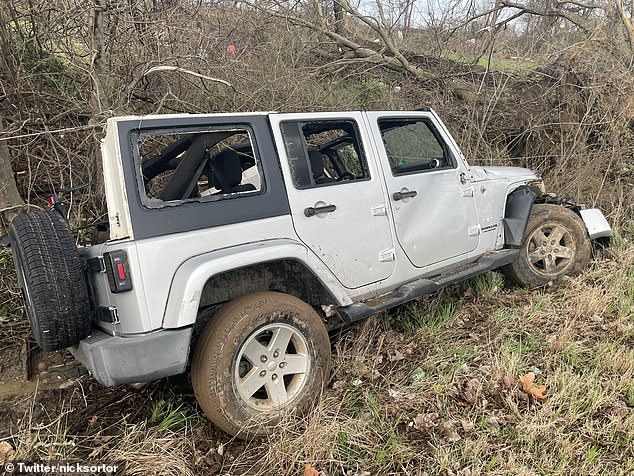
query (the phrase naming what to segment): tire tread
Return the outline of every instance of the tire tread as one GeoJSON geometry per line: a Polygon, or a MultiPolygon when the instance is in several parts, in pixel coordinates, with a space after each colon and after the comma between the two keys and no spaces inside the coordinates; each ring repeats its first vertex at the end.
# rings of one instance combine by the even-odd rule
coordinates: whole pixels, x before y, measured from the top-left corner
{"type": "Polygon", "coordinates": [[[34,337],[39,346],[46,351],[60,350],[75,345],[90,333],[90,304],[85,273],[72,235],[65,220],[56,212],[38,211],[19,215],[12,222],[10,229],[15,266],[21,266],[24,274],[24,286],[28,287],[32,302],[32,309],[27,309],[31,323],[34,337]]]}

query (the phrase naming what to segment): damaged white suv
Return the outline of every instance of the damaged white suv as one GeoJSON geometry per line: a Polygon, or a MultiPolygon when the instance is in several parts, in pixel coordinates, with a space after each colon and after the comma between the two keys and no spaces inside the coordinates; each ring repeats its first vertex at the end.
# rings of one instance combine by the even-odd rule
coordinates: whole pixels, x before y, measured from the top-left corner
{"type": "Polygon", "coordinates": [[[34,336],[44,351],[68,348],[104,386],[145,382],[185,372],[190,365],[194,391],[205,414],[218,426],[233,435],[261,431],[286,411],[306,408],[319,393],[328,375],[330,348],[328,331],[348,324],[478,274],[500,268],[516,284],[534,287],[579,272],[589,261],[593,240],[607,240],[613,233],[602,213],[544,193],[540,179],[530,169],[470,166],[443,124],[431,109],[408,112],[263,113],[121,117],[109,119],[102,149],[109,222],[99,225],[90,246],[77,246],[62,214],[53,211],[23,214],[14,220],[10,232],[16,266],[34,336]]]}

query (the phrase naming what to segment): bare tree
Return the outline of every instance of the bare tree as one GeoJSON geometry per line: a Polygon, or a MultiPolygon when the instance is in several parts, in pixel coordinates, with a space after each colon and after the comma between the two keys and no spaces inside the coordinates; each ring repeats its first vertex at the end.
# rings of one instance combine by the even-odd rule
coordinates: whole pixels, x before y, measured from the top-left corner
{"type": "MultiPolygon", "coordinates": [[[[11,158],[6,139],[3,135],[4,130],[3,125],[3,118],[0,113],[0,216],[1,220],[0,227],[6,233],[6,228],[15,215],[19,213],[24,203],[18,191],[13,171],[11,165],[11,158]]],[[[17,69],[16,59],[11,48],[11,38],[6,28],[7,20],[2,11],[0,9],[0,63],[12,82],[16,81],[17,69]]]]}
{"type": "Polygon", "coordinates": [[[357,35],[357,38],[349,32],[345,35],[329,28],[328,23],[322,15],[315,19],[303,14],[298,8],[299,4],[295,4],[293,8],[288,8],[285,2],[276,0],[266,2],[243,0],[244,4],[273,17],[316,32],[324,36],[329,40],[337,45],[338,49],[328,49],[316,47],[312,50],[335,65],[349,64],[362,61],[377,66],[409,75],[421,81],[436,84],[443,84],[454,94],[460,97],[465,92],[463,88],[449,81],[426,69],[421,68],[409,61],[396,42],[392,33],[392,25],[385,13],[381,2],[377,0],[378,18],[363,13],[347,0],[336,0],[342,9],[356,24],[357,31],[364,28],[369,32],[365,40],[357,35]]]}
{"type": "Polygon", "coordinates": [[[585,2],[576,0],[555,2],[518,2],[511,0],[501,0],[500,4],[507,8],[514,9],[526,14],[540,17],[562,19],[578,28],[586,37],[596,39],[609,47],[610,51],[614,56],[621,57],[625,56],[630,58],[634,53],[634,29],[632,25],[632,16],[627,14],[623,0],[602,0],[585,2]],[[622,44],[623,33],[627,38],[627,42],[622,44]],[[603,31],[601,37],[596,36],[599,31],[603,31]]]}
{"type": "Polygon", "coordinates": [[[1,137],[3,130],[2,119],[0,116],[0,215],[2,219],[1,227],[3,232],[6,232],[8,225],[15,216],[20,213],[24,205],[24,203],[18,191],[13,171],[11,165],[11,159],[6,141],[1,137]]]}
{"type": "Polygon", "coordinates": [[[98,114],[108,110],[111,106],[110,102],[108,85],[107,36],[108,0],[95,0],[91,10],[90,22],[91,32],[91,80],[93,85],[92,92],[92,101],[94,111],[98,114]]]}
{"type": "Polygon", "coordinates": [[[634,18],[634,0],[632,1],[630,11],[630,15],[629,19],[624,5],[623,0],[614,0],[619,13],[619,15],[627,32],[629,39],[631,51],[634,52],[634,24],[633,26],[634,18]]]}
{"type": "Polygon", "coordinates": [[[335,25],[334,31],[340,35],[343,31],[344,13],[341,5],[338,0],[333,0],[333,11],[334,15],[335,25]]]}

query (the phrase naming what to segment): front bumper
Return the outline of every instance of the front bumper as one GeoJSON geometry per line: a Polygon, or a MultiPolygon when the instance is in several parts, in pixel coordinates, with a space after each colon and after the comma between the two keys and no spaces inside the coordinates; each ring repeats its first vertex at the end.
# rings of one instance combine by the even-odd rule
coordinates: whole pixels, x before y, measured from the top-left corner
{"type": "Polygon", "coordinates": [[[91,336],[81,341],[78,346],[69,349],[74,356],[87,368],[98,382],[105,386],[146,382],[185,372],[187,364],[192,332],[192,327],[173,330],[162,330],[149,334],[139,336],[127,337],[111,336],[95,329],[91,336]]]}
{"type": "Polygon", "coordinates": [[[579,211],[582,219],[586,226],[590,239],[595,240],[601,238],[609,238],[613,236],[613,231],[607,220],[603,214],[599,209],[594,208],[592,209],[582,209],[579,211]]]}

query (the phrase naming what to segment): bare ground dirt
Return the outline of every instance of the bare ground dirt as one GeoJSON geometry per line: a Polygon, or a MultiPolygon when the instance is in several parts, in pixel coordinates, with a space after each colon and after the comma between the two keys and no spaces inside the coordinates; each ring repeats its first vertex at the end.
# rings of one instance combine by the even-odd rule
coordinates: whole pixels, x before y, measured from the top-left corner
{"type": "MultiPolygon", "coordinates": [[[[20,460],[74,459],[122,464],[124,474],[216,474],[303,475],[308,464],[324,475],[377,475],[584,474],[634,474],[634,245],[620,236],[615,247],[597,255],[588,273],[558,285],[532,291],[508,288],[499,274],[487,274],[354,327],[334,340],[334,374],[313,412],[301,418],[289,416],[272,435],[244,442],[232,439],[205,420],[198,409],[187,376],[171,378],[136,389],[124,386],[105,390],[87,375],[66,381],[24,383],[26,325],[16,320],[0,325],[0,445],[20,460]],[[535,372],[537,384],[546,386],[546,399],[542,403],[524,393],[518,378],[530,372],[535,372]]],[[[64,353],[42,356],[50,363],[49,372],[68,362],[64,353]]]]}

